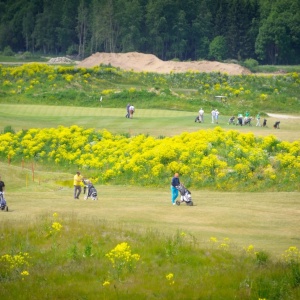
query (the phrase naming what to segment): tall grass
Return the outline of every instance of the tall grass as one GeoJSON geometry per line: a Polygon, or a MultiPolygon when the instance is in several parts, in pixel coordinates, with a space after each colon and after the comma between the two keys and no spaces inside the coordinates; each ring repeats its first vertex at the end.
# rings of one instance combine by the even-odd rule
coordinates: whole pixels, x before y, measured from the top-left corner
{"type": "Polygon", "coordinates": [[[299,252],[291,249],[284,253],[282,259],[275,259],[265,252],[257,252],[250,246],[244,249],[238,248],[228,240],[219,241],[213,237],[201,244],[191,235],[182,231],[170,236],[154,230],[144,230],[127,228],[122,225],[112,224],[99,220],[83,221],[74,214],[61,215],[54,213],[31,219],[29,223],[26,219],[11,225],[9,221],[2,222],[1,238],[0,281],[0,298],[5,299],[175,299],[266,299],[270,300],[285,299],[297,299],[300,295],[300,260],[299,252]],[[23,256],[28,264],[12,263],[3,258],[7,254],[12,257],[23,256]],[[134,264],[131,264],[131,257],[137,257],[134,264]],[[107,255],[115,259],[110,260],[107,255]],[[293,253],[297,256],[292,258],[293,253]]]}

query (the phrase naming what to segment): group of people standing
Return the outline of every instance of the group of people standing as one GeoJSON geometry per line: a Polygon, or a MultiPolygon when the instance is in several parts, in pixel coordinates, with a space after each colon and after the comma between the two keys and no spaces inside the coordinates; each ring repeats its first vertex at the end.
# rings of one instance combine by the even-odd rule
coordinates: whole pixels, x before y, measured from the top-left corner
{"type": "MultiPolygon", "coordinates": [[[[238,122],[237,125],[251,125],[251,120],[253,119],[248,111],[247,110],[244,117],[242,113],[239,113],[237,117],[238,122]]],[[[260,115],[259,112],[256,116],[256,127],[258,127],[262,126],[260,122],[260,115]]],[[[231,117],[229,121],[229,124],[233,122],[234,118],[235,117],[231,117]]],[[[264,118],[264,122],[263,126],[267,125],[266,124],[266,120],[264,118]]]]}
{"type": "MultiPolygon", "coordinates": [[[[218,124],[219,118],[219,113],[218,109],[213,109],[211,112],[211,123],[215,123],[218,124]]],[[[204,112],[203,108],[200,108],[198,115],[195,121],[195,122],[197,121],[201,123],[204,123],[204,112]]],[[[243,114],[239,113],[237,117],[237,119],[241,118],[244,121],[245,118],[246,120],[251,118],[252,120],[252,117],[250,117],[250,114],[247,110],[245,113],[245,117],[243,117],[243,114]]],[[[256,126],[258,127],[263,126],[265,125],[261,125],[260,120],[260,115],[259,112],[256,116],[256,126]]]]}
{"type": "Polygon", "coordinates": [[[218,124],[219,112],[217,109],[214,109],[211,111],[212,123],[214,123],[218,124]]]}
{"type": "Polygon", "coordinates": [[[135,108],[132,104],[128,103],[126,107],[127,113],[125,117],[127,118],[131,118],[132,120],[133,116],[134,112],[135,112],[135,108]]]}
{"type": "MultiPolygon", "coordinates": [[[[217,109],[214,109],[211,111],[212,123],[214,123],[218,124],[219,112],[217,109]]],[[[198,115],[195,121],[195,122],[197,121],[201,123],[204,123],[204,112],[203,108],[200,108],[199,113],[198,111],[198,115]]]]}

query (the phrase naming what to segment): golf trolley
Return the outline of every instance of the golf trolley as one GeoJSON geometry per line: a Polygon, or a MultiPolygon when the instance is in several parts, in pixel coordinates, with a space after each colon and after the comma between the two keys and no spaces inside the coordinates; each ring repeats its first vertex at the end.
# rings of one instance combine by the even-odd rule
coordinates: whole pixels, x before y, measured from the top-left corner
{"type": "Polygon", "coordinates": [[[8,211],[8,207],[5,199],[4,196],[3,192],[0,192],[0,208],[2,211],[6,211],[6,212],[8,211]]]}
{"type": "Polygon", "coordinates": [[[186,188],[183,184],[180,184],[180,185],[176,187],[180,193],[180,200],[176,200],[176,205],[180,206],[179,205],[184,202],[185,203],[189,206],[193,206],[193,200],[192,202],[191,192],[187,189],[186,188]]]}

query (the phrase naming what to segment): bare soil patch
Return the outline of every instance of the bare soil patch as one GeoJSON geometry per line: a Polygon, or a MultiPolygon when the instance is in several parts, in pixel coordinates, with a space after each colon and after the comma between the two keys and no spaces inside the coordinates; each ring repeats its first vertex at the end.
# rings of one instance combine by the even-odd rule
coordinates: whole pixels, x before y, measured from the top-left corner
{"type": "Polygon", "coordinates": [[[203,72],[207,73],[214,72],[226,73],[230,75],[241,75],[252,74],[249,70],[237,64],[229,63],[224,63],[213,61],[191,61],[187,62],[167,61],[162,61],[154,55],[135,52],[123,53],[101,53],[97,52],[79,63],[77,67],[91,68],[102,64],[107,65],[111,65],[115,67],[118,67],[123,70],[141,72],[149,72],[165,74],[170,72],[177,73],[184,73],[189,71],[198,72],[203,72]]]}
{"type": "Polygon", "coordinates": [[[283,114],[279,114],[267,113],[270,117],[281,119],[300,119],[300,116],[288,115],[283,114]]]}

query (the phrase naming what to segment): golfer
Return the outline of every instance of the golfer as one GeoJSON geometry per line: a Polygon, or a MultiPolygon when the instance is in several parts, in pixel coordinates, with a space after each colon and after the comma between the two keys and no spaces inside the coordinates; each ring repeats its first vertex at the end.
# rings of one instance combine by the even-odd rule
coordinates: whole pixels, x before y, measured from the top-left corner
{"type": "Polygon", "coordinates": [[[79,199],[79,197],[81,193],[81,186],[83,178],[80,173],[81,172],[77,171],[74,177],[74,199],[79,199]]]}
{"type": "Polygon", "coordinates": [[[175,201],[178,196],[178,188],[177,190],[176,186],[180,185],[179,174],[177,173],[175,173],[173,179],[172,177],[171,186],[171,200],[173,205],[176,205],[175,201]]]}

